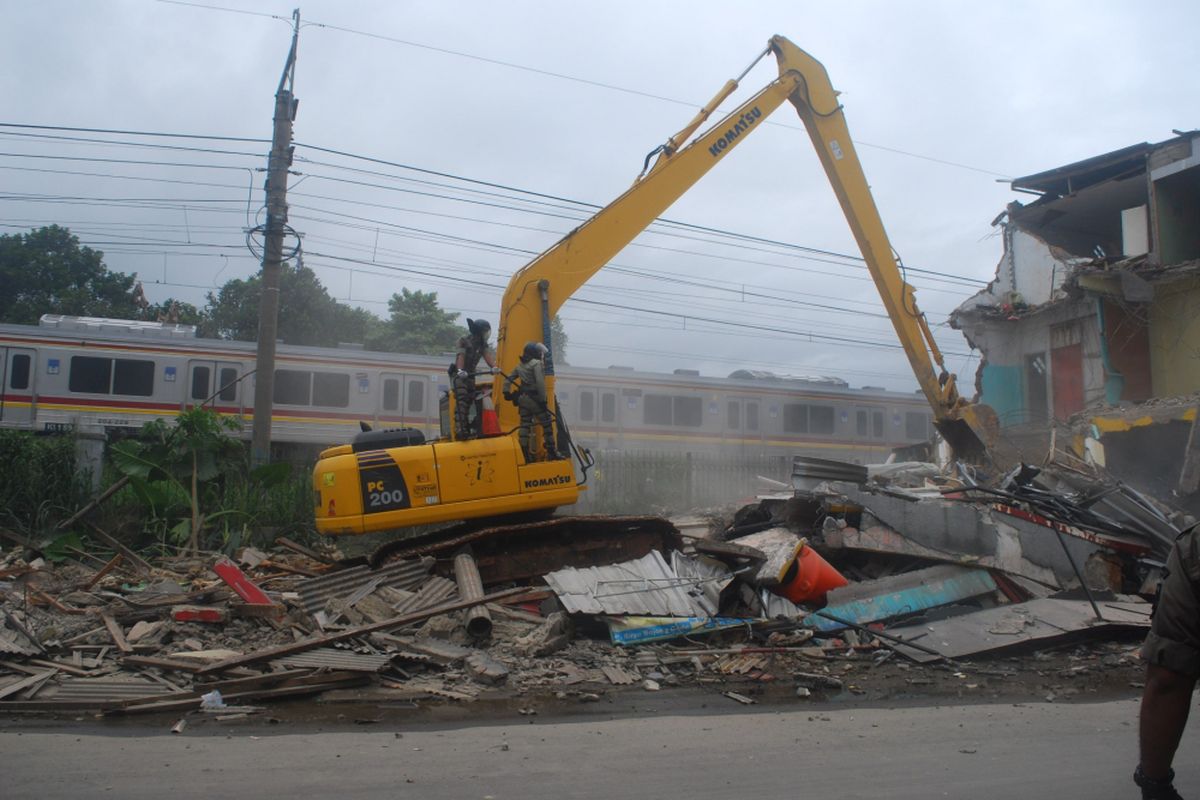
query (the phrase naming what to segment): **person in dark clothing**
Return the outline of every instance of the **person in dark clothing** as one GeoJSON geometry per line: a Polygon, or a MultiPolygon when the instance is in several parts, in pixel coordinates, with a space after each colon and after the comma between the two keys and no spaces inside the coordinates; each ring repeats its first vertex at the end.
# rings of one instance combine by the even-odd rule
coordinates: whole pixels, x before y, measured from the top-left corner
{"type": "Polygon", "coordinates": [[[548,351],[544,344],[531,342],[525,345],[519,364],[505,378],[503,389],[504,397],[517,403],[520,417],[519,441],[528,464],[536,460],[536,454],[531,444],[533,426],[538,425],[542,428],[543,444],[547,460],[554,460],[560,457],[556,451],[552,415],[548,408],[548,397],[545,379],[544,357],[548,351]]]}
{"type": "Polygon", "coordinates": [[[473,320],[468,318],[467,322],[469,334],[459,339],[455,361],[452,368],[452,386],[455,399],[455,438],[460,440],[471,438],[470,421],[470,410],[474,400],[476,385],[475,376],[480,360],[484,361],[489,369],[495,374],[495,356],[488,342],[491,326],[486,320],[473,320]]]}
{"type": "Polygon", "coordinates": [[[1169,555],[1163,580],[1159,588],[1150,630],[1141,652],[1147,671],[1139,718],[1139,763],[1134,774],[1134,782],[1141,788],[1143,800],[1182,800],[1173,785],[1174,771],[1171,766],[1188,718],[1193,692],[1200,673],[1200,526],[1192,526],[1177,538],[1169,555]]]}

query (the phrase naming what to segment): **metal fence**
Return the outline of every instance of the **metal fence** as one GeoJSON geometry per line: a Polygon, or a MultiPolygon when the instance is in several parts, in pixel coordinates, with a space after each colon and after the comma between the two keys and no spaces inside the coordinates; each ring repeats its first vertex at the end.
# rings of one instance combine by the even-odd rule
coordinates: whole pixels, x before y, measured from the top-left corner
{"type": "Polygon", "coordinates": [[[790,487],[790,459],[782,456],[730,456],[717,453],[672,453],[629,451],[594,451],[596,464],[588,479],[588,488],[575,508],[578,513],[677,514],[745,500],[759,493],[782,487],[772,486],[769,481],[779,481],[790,487]]]}

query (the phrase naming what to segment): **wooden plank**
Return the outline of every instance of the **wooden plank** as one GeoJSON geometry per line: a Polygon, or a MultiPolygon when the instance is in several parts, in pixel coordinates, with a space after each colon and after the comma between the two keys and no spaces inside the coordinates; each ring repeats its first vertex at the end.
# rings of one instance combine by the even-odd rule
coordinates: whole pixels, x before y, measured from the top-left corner
{"type": "MultiPolygon", "coordinates": [[[[152,573],[153,567],[128,547],[93,523],[88,522],[88,526],[92,533],[127,559],[139,570],[152,573]]],[[[59,529],[66,527],[67,523],[60,525],[59,529]]]]}
{"type": "Polygon", "coordinates": [[[100,569],[83,588],[84,592],[91,591],[97,583],[118,566],[124,557],[124,554],[118,551],[109,562],[100,569]]]}
{"type": "Polygon", "coordinates": [[[94,671],[62,663],[54,660],[32,659],[28,663],[38,666],[46,667],[60,670],[68,674],[80,677],[94,677],[94,671]]]}
{"type": "MultiPolygon", "coordinates": [[[[41,683],[57,674],[58,669],[50,669],[48,670],[40,671],[25,678],[0,690],[0,700],[6,697],[41,683]]],[[[0,708],[5,707],[0,704],[0,708]]]]}
{"type": "Polygon", "coordinates": [[[232,658],[204,667],[199,674],[206,674],[240,666],[268,661],[316,648],[335,642],[422,621],[437,615],[499,600],[530,591],[529,587],[517,587],[486,595],[474,600],[463,600],[398,616],[385,621],[349,628],[339,632],[261,650],[232,658]]]}
{"type": "Polygon", "coordinates": [[[121,658],[121,663],[136,666],[157,668],[162,670],[195,673],[202,669],[202,665],[195,663],[190,663],[159,657],[128,655],[121,658]]]}
{"type": "Polygon", "coordinates": [[[302,545],[286,537],[276,537],[275,543],[285,548],[305,556],[320,563],[331,564],[335,563],[333,559],[322,555],[313,550],[302,545]]]}
{"type": "MultiPolygon", "coordinates": [[[[323,676],[321,681],[263,690],[252,690],[227,694],[223,693],[223,700],[252,699],[268,699],[323,692],[331,689],[342,688],[359,685],[370,680],[369,676],[362,674],[340,677],[345,673],[332,673],[328,676],[323,676]]],[[[165,711],[189,710],[198,707],[200,697],[196,697],[175,699],[109,709],[103,712],[107,715],[118,714],[151,713],[165,711]]]]}
{"type": "Polygon", "coordinates": [[[114,643],[121,652],[126,654],[132,652],[132,647],[125,638],[123,631],[116,621],[109,614],[103,614],[102,619],[114,643]]]}

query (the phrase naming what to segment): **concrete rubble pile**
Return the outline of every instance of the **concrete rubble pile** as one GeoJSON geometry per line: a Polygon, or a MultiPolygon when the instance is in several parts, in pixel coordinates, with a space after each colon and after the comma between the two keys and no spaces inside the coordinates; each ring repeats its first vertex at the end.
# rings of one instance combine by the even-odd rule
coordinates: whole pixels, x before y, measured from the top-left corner
{"type": "Polygon", "coordinates": [[[537,523],[478,531],[457,530],[401,540],[368,559],[343,560],[282,538],[271,554],[245,547],[237,555],[147,560],[116,542],[51,563],[26,546],[0,553],[0,712],[167,714],[227,720],[264,712],[264,701],[302,697],[324,702],[436,704],[509,703],[525,714],[554,703],[610,702],[627,692],[680,688],[720,694],[732,702],[864,694],[885,698],[933,689],[950,695],[983,695],[1010,681],[1047,700],[1095,690],[1097,675],[1123,687],[1137,678],[1137,644],[1148,625],[1151,594],[1171,539],[1190,520],[1103,477],[1055,465],[1018,468],[986,488],[963,472],[951,480],[923,463],[866,468],[798,458],[795,491],[761,497],[725,519],[583,518],[575,529],[540,532],[537,523]]]}

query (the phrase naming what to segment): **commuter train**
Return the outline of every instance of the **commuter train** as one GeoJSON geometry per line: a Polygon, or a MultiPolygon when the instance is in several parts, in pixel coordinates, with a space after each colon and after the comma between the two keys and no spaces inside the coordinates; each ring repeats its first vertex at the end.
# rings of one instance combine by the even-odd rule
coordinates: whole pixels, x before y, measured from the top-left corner
{"type": "MultiPolygon", "coordinates": [[[[741,455],[814,455],[861,463],[880,461],[894,448],[927,441],[933,437],[930,411],[922,396],[871,388],[853,389],[837,378],[788,378],[740,369],[726,378],[705,377],[687,369],[661,375],[622,368],[597,369],[562,366],[556,368],[558,405],[576,443],[594,450],[694,452],[720,451],[741,455]]],[[[194,326],[45,315],[38,326],[0,325],[0,427],[47,431],[74,429],[94,433],[135,430],[153,418],[171,418],[183,409],[210,399],[214,409],[240,422],[243,437],[251,436],[255,343],[196,338],[194,326]]],[[[272,441],[314,449],[351,440],[365,421],[374,428],[413,427],[430,439],[445,431],[441,399],[447,390],[449,358],[372,352],[352,347],[326,348],[281,345],[277,346],[272,441]]]]}

